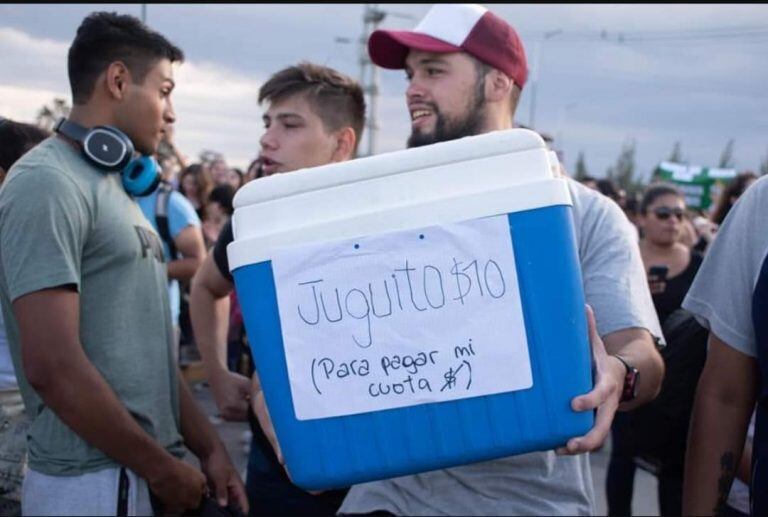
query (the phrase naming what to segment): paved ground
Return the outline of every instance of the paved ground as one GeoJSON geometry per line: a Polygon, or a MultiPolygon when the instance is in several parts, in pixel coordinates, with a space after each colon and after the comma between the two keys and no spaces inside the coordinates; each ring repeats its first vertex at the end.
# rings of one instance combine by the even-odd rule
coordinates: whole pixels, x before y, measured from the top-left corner
{"type": "MultiPolygon", "coordinates": [[[[217,411],[210,390],[205,383],[194,383],[193,388],[196,398],[217,429],[224,441],[236,466],[244,479],[247,462],[247,448],[250,441],[242,439],[247,430],[247,423],[232,423],[223,421],[216,416],[217,411]]],[[[633,502],[633,515],[659,515],[658,503],[656,491],[657,487],[657,478],[638,468],[635,478],[635,490],[633,502]]],[[[596,515],[606,515],[606,502],[604,488],[606,472],[610,453],[610,442],[602,450],[591,455],[591,462],[596,498],[596,515]]],[[[191,462],[195,463],[191,455],[187,455],[191,462]]]]}
{"type": "MultiPolygon", "coordinates": [[[[656,477],[643,470],[638,468],[635,475],[633,504],[632,505],[632,514],[638,516],[650,515],[659,516],[659,508],[657,494],[657,482],[656,477]]],[[[601,451],[591,454],[591,463],[593,478],[593,484],[596,496],[596,515],[607,515],[607,506],[605,494],[605,481],[610,453],[610,443],[607,443],[601,451]]]]}
{"type": "MultiPolygon", "coordinates": [[[[243,480],[245,480],[248,452],[248,447],[250,443],[250,437],[244,437],[245,433],[249,432],[247,422],[228,422],[223,420],[217,416],[218,412],[210,390],[205,382],[192,383],[193,392],[196,399],[214,425],[227,447],[231,458],[241,475],[243,480]]],[[[190,463],[197,464],[194,458],[190,453],[186,457],[190,463]]]]}

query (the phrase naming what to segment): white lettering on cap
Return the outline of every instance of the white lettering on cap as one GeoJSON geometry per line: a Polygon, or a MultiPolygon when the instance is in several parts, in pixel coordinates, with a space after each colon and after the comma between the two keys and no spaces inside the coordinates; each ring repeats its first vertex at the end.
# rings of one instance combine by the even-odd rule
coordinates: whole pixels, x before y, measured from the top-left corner
{"type": "Polygon", "coordinates": [[[461,46],[480,18],[488,11],[485,7],[475,4],[435,4],[421,22],[415,27],[414,32],[425,34],[456,46],[461,46]]]}

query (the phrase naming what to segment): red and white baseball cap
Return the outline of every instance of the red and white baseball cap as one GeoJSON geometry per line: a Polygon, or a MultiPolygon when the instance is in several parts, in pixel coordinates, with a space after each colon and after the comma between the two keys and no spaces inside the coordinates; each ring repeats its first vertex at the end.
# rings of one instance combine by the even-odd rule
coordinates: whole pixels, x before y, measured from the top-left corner
{"type": "Polygon", "coordinates": [[[512,78],[517,86],[522,88],[526,81],[528,72],[524,48],[518,34],[507,22],[484,7],[476,4],[435,4],[413,31],[375,30],[368,40],[369,55],[374,63],[387,69],[403,69],[408,52],[412,49],[436,53],[465,52],[485,63],[502,71],[512,78]]]}

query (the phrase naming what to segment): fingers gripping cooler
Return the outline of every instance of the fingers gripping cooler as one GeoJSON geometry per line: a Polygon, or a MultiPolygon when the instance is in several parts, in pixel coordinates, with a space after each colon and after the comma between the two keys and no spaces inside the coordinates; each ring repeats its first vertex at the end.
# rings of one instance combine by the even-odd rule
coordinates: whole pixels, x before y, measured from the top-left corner
{"type": "Polygon", "coordinates": [[[255,362],[274,427],[292,480],[305,489],[326,489],[552,448],[590,430],[593,414],[570,410],[571,399],[592,389],[591,364],[582,286],[567,181],[557,177],[557,161],[538,135],[528,130],[514,129],[259,179],[243,187],[235,197],[234,236],[228,255],[255,362]]]}

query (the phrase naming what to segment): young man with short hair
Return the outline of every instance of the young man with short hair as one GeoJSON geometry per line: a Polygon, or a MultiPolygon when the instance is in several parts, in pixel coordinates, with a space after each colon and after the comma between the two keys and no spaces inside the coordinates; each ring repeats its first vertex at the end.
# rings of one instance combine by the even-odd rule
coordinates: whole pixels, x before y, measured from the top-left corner
{"type": "MultiPolygon", "coordinates": [[[[362,90],[356,81],[330,68],[305,62],[276,72],[260,89],[258,101],[269,103],[263,118],[265,131],[260,140],[261,148],[259,159],[265,176],[347,160],[354,157],[363,130],[365,106],[362,90]]],[[[229,270],[226,248],[233,239],[231,221],[224,226],[217,242],[193,280],[190,301],[190,314],[197,343],[203,358],[217,405],[226,420],[245,420],[252,392],[251,382],[248,378],[228,370],[226,354],[229,295],[233,289],[233,280],[229,270]]],[[[267,515],[334,515],[347,490],[311,495],[291,483],[274,454],[268,441],[254,420],[246,486],[253,511],[267,515]]]]}
{"type": "Polygon", "coordinates": [[[130,147],[147,156],[154,154],[166,127],[176,119],[170,97],[174,86],[172,63],[183,60],[183,52],[133,17],[101,12],[85,17],[69,50],[68,67],[74,105],[66,127],[81,129],[73,132],[59,125],[60,134],[44,141],[13,166],[0,193],[0,295],[14,364],[27,411],[32,419],[29,435],[29,469],[23,485],[22,511],[30,515],[145,515],[160,512],[176,513],[198,507],[209,485],[220,504],[237,503],[247,511],[244,488],[223,444],[181,378],[171,354],[171,328],[164,258],[158,237],[123,184],[133,179],[122,175],[118,164],[131,159],[130,147]],[[203,473],[182,460],[184,444],[199,457],[203,473]],[[97,126],[110,126],[108,133],[91,131],[97,126]]]}
{"type": "MultiPolygon", "coordinates": [[[[537,452],[475,464],[353,486],[340,513],[390,512],[397,514],[507,514],[578,515],[594,513],[594,499],[588,454],[579,454],[599,448],[607,436],[616,409],[628,410],[653,398],[659,390],[664,364],[654,346],[654,336],[661,336],[638,249],[626,218],[616,204],[574,181],[568,179],[586,299],[595,312],[587,311],[595,363],[595,386],[592,391],[571,401],[574,411],[596,411],[595,426],[585,436],[573,438],[558,451],[537,452]]],[[[513,115],[527,76],[526,57],[519,37],[509,24],[482,6],[466,4],[434,5],[414,31],[375,31],[367,44],[372,61],[387,69],[405,69],[408,82],[406,99],[412,122],[408,147],[420,146],[514,127],[513,115]]]]}

